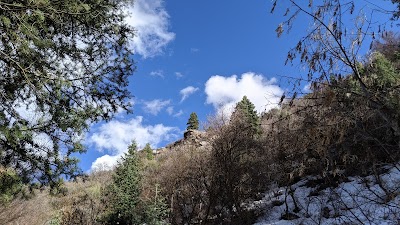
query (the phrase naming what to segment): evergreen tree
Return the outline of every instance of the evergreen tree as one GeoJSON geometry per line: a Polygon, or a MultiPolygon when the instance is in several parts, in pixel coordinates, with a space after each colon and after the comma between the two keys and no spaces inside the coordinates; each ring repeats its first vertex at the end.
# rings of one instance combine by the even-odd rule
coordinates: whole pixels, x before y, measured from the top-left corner
{"type": "Polygon", "coordinates": [[[199,123],[197,114],[194,112],[193,111],[190,115],[190,117],[187,123],[188,127],[187,125],[187,130],[198,130],[199,128],[199,123]]]}
{"type": "Polygon", "coordinates": [[[146,221],[146,224],[153,225],[159,225],[166,224],[163,218],[166,218],[168,213],[168,206],[166,202],[164,197],[160,194],[160,189],[158,184],[156,185],[155,186],[155,194],[153,198],[148,200],[146,203],[144,213],[144,221],[146,221]]]}
{"type": "Polygon", "coordinates": [[[248,96],[243,96],[242,100],[236,104],[235,109],[232,115],[233,120],[234,119],[243,119],[249,124],[253,134],[260,134],[261,130],[260,123],[260,119],[258,115],[254,105],[247,97],[248,96]]]}
{"type": "Polygon", "coordinates": [[[55,182],[62,175],[73,177],[81,172],[77,167],[77,159],[70,157],[73,153],[85,151],[78,138],[88,129],[88,125],[103,119],[109,120],[120,108],[129,110],[130,106],[127,100],[131,95],[127,89],[128,79],[135,69],[131,51],[127,44],[134,34],[134,29],[124,23],[125,14],[122,9],[131,5],[133,0],[100,0],[92,1],[70,0],[57,1],[47,0],[30,0],[28,1],[0,1],[0,108],[0,166],[13,168],[25,183],[33,181],[43,184],[55,182]],[[46,141],[40,141],[40,137],[44,137],[46,141]]]}
{"type": "MultiPolygon", "coordinates": [[[[159,187],[156,185],[154,196],[147,199],[142,196],[143,182],[142,176],[144,168],[142,161],[137,151],[137,146],[135,141],[128,147],[128,151],[119,163],[116,169],[112,184],[108,188],[106,194],[107,196],[106,201],[108,205],[108,213],[105,217],[105,222],[109,224],[124,224],[128,225],[141,224],[157,225],[163,223],[167,213],[167,206],[164,199],[160,193],[159,187]]],[[[149,149],[151,150],[150,145],[148,145],[149,149]]]]}
{"type": "Polygon", "coordinates": [[[111,212],[108,216],[108,222],[112,224],[140,224],[141,219],[140,212],[137,210],[140,203],[140,184],[141,180],[140,169],[140,159],[137,152],[137,146],[134,140],[128,148],[128,151],[119,163],[116,169],[115,174],[113,177],[113,183],[109,186],[108,193],[111,212]]]}
{"type": "Polygon", "coordinates": [[[151,144],[147,143],[143,150],[142,150],[145,155],[145,156],[148,160],[152,160],[154,159],[153,150],[150,145],[151,144]]]}

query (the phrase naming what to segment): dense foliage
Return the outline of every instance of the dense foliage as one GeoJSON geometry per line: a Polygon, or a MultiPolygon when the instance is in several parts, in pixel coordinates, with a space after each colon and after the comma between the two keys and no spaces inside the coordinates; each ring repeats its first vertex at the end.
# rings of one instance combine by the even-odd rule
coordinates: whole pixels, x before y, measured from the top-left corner
{"type": "Polygon", "coordinates": [[[7,169],[0,167],[0,205],[9,203],[10,201],[14,199],[14,196],[18,193],[19,193],[22,188],[22,184],[21,180],[14,170],[13,170],[9,168],[7,169]]]}
{"type": "Polygon", "coordinates": [[[140,182],[141,178],[140,169],[140,160],[138,156],[136,143],[134,141],[128,148],[128,152],[122,159],[116,169],[112,184],[109,186],[108,201],[110,213],[108,220],[109,220],[111,224],[137,224],[141,221],[140,214],[138,210],[138,206],[140,202],[139,196],[140,194],[140,182]]]}
{"type": "Polygon", "coordinates": [[[107,190],[105,199],[107,206],[106,213],[104,220],[106,224],[126,224],[128,225],[143,224],[155,225],[162,224],[166,215],[167,211],[163,198],[159,192],[159,187],[155,186],[156,189],[154,195],[144,199],[143,178],[143,172],[144,168],[143,162],[138,153],[136,143],[134,142],[128,147],[128,151],[117,166],[112,181],[107,190]]]}
{"type": "Polygon", "coordinates": [[[0,166],[13,168],[22,177],[24,182],[36,181],[43,184],[55,182],[61,174],[73,177],[80,172],[76,166],[77,160],[71,156],[73,152],[84,152],[80,137],[92,122],[111,118],[117,110],[130,108],[127,99],[131,96],[127,90],[128,78],[135,69],[132,59],[132,53],[128,48],[128,42],[133,36],[133,28],[124,23],[125,13],[121,10],[133,2],[129,0],[118,1],[110,0],[82,1],[74,0],[57,1],[41,0],[24,1],[2,0],[0,4],[0,154],[0,166]]]}

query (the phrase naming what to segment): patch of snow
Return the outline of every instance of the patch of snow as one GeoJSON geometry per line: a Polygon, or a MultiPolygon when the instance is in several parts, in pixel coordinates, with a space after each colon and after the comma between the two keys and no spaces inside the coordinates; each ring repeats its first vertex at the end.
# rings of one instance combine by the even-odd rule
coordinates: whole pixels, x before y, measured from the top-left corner
{"type": "Polygon", "coordinates": [[[368,224],[391,225],[400,224],[400,167],[397,165],[378,177],[373,176],[361,177],[349,177],[347,182],[341,183],[335,188],[329,188],[319,191],[314,187],[306,187],[307,182],[317,179],[314,177],[308,177],[288,188],[284,187],[276,187],[267,192],[261,200],[252,202],[249,206],[249,209],[262,210],[264,214],[255,225],[277,225],[318,224],[325,225],[348,224],[368,224]],[[292,216],[298,219],[286,220],[282,219],[282,216],[288,213],[292,216]],[[295,201],[299,209],[295,208],[295,201]]]}

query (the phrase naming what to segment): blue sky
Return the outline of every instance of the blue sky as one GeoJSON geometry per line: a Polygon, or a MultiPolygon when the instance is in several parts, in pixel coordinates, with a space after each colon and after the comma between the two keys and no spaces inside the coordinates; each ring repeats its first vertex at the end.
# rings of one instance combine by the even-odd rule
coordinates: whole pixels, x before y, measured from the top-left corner
{"type": "Polygon", "coordinates": [[[93,125],[85,139],[85,143],[88,147],[87,153],[78,157],[82,160],[80,165],[85,172],[97,167],[107,167],[113,165],[126,150],[128,144],[135,138],[140,148],[149,142],[154,148],[163,146],[182,137],[190,112],[196,112],[203,123],[211,115],[218,111],[229,109],[246,94],[254,104],[259,112],[274,107],[282,94],[289,87],[283,76],[297,77],[304,72],[299,66],[289,67],[284,65],[288,50],[295,45],[308,26],[307,22],[298,21],[296,28],[289,34],[278,39],[274,30],[283,19],[282,15],[286,7],[280,5],[276,14],[269,13],[273,2],[269,0],[201,0],[180,1],[144,0],[137,0],[133,8],[129,9],[130,16],[126,21],[137,28],[137,35],[131,44],[136,54],[137,70],[130,79],[129,88],[133,95],[133,114],[119,113],[113,121],[93,125]]]}

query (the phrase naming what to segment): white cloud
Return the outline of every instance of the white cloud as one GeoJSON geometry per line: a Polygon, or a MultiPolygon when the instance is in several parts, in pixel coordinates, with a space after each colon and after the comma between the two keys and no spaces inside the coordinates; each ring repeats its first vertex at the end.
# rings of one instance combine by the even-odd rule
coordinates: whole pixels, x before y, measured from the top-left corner
{"type": "Polygon", "coordinates": [[[181,90],[180,91],[181,96],[182,94],[181,102],[182,102],[186,99],[192,94],[199,90],[199,88],[196,88],[192,86],[189,86],[181,90]]]}
{"type": "Polygon", "coordinates": [[[103,171],[110,170],[115,166],[116,166],[118,162],[121,158],[123,155],[124,154],[112,155],[112,156],[107,154],[98,158],[92,163],[91,167],[91,171],[103,171]]]}
{"type": "Polygon", "coordinates": [[[235,74],[229,77],[225,77],[217,75],[211,77],[205,84],[205,92],[207,96],[206,104],[212,104],[216,110],[229,114],[233,109],[237,102],[241,100],[245,94],[255,106],[258,113],[265,111],[263,110],[268,110],[274,107],[278,104],[283,91],[280,87],[276,85],[276,79],[273,78],[269,80],[261,75],[250,72],[242,74],[239,79],[235,74]]]}
{"type": "Polygon", "coordinates": [[[155,99],[155,100],[144,102],[144,107],[143,107],[145,111],[149,112],[151,114],[156,115],[165,107],[169,105],[171,101],[170,100],[166,100],[164,101],[160,99],[155,99]]]}
{"type": "Polygon", "coordinates": [[[101,168],[105,167],[110,168],[115,165],[122,155],[127,151],[127,147],[131,144],[132,140],[136,140],[139,149],[143,148],[148,143],[155,147],[157,147],[162,141],[170,141],[177,137],[179,132],[179,128],[164,126],[163,124],[151,125],[143,125],[143,117],[139,116],[125,122],[114,120],[102,125],[93,131],[95,132],[89,136],[86,141],[89,145],[94,147],[99,151],[105,151],[110,154],[97,158],[92,164],[92,169],[101,168]]]}
{"type": "Polygon", "coordinates": [[[170,26],[169,16],[163,4],[164,0],[136,0],[133,6],[128,9],[128,17],[126,18],[126,22],[137,30],[136,35],[132,42],[134,52],[141,55],[145,58],[152,57],[163,53],[164,47],[169,43],[174,40],[176,34],[168,30],[170,26]]]}
{"type": "Polygon", "coordinates": [[[164,78],[164,71],[162,70],[158,70],[150,72],[150,76],[154,76],[164,78]]]}
{"type": "Polygon", "coordinates": [[[173,115],[175,117],[181,117],[179,116],[183,115],[184,111],[183,113],[183,110],[180,110],[173,115]]]}
{"type": "Polygon", "coordinates": [[[173,106],[169,106],[169,108],[168,106],[166,110],[169,115],[172,115],[174,111],[174,107],[173,106]]]}
{"type": "Polygon", "coordinates": [[[166,112],[167,110],[168,115],[175,117],[179,117],[184,114],[183,110],[179,110],[178,112],[175,112],[174,107],[170,106],[171,107],[167,107],[166,112]]]}
{"type": "Polygon", "coordinates": [[[182,78],[183,76],[184,75],[180,72],[175,72],[176,77],[178,78],[182,78]]]}

